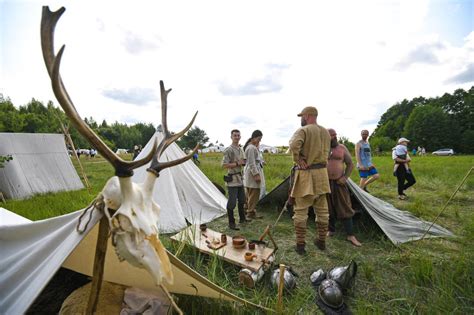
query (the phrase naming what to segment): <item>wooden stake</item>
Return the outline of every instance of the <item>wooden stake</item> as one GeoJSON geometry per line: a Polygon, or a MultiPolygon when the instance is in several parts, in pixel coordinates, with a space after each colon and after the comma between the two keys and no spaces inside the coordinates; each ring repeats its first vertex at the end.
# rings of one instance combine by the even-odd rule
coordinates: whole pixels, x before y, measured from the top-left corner
{"type": "Polygon", "coordinates": [[[104,215],[101,219],[99,225],[99,229],[96,247],[95,259],[94,262],[92,284],[87,307],[86,312],[87,315],[91,315],[95,313],[101,288],[103,278],[105,259],[107,248],[108,242],[109,226],[107,217],[104,215]]]}
{"type": "Polygon", "coordinates": [[[87,189],[90,194],[91,192],[91,187],[79,157],[77,154],[76,149],[68,131],[68,129],[64,126],[58,115],[58,119],[60,123],[60,125],[64,135],[66,136],[67,141],[71,147],[74,155],[77,161],[83,178],[87,189]]]}
{"type": "Polygon", "coordinates": [[[172,305],[176,312],[180,315],[184,315],[184,313],[182,311],[175,302],[172,296],[163,284],[160,284],[160,286],[165,293],[169,299],[172,305]]]}
{"type": "Polygon", "coordinates": [[[284,264],[280,264],[279,267],[280,276],[279,278],[278,293],[277,312],[279,313],[283,313],[283,305],[282,301],[284,284],[284,278],[285,266],[284,264]]]}

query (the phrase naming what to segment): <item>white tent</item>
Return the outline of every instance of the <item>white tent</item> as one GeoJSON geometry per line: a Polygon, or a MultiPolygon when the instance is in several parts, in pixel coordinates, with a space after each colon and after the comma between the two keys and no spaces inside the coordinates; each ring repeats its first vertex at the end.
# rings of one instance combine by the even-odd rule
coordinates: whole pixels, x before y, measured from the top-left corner
{"type": "Polygon", "coordinates": [[[278,148],[271,146],[263,144],[260,144],[259,147],[260,152],[265,153],[270,153],[274,154],[278,153],[278,148]]]}
{"type": "MultiPolygon", "coordinates": [[[[179,165],[163,170],[155,183],[153,199],[159,204],[161,209],[159,227],[160,232],[165,233],[169,233],[178,231],[187,226],[186,221],[195,224],[207,223],[225,214],[226,210],[227,199],[202,172],[192,161],[188,161],[179,165]]],[[[175,160],[186,155],[174,142],[165,150],[159,160],[164,161],[175,160]]],[[[159,143],[163,137],[161,132],[157,131],[140,153],[136,159],[140,159],[149,153],[155,140],[159,143]]],[[[146,170],[149,166],[149,164],[135,170],[132,181],[142,183],[146,175],[146,170]]]]}
{"type": "Polygon", "coordinates": [[[214,145],[212,145],[206,148],[204,148],[200,151],[203,153],[216,152],[223,152],[225,148],[224,146],[214,145]]]}
{"type": "MultiPolygon", "coordinates": [[[[95,251],[95,247],[98,231],[98,222],[103,215],[97,211],[92,212],[91,220],[85,228],[83,219],[81,227],[85,229],[84,233],[79,233],[76,229],[82,210],[45,220],[32,222],[7,210],[0,207],[0,314],[24,314],[56,272],[61,266],[88,275],[92,275],[95,251]]],[[[234,295],[200,275],[172,254],[168,253],[172,266],[174,277],[174,285],[165,285],[170,292],[182,294],[214,298],[243,303],[247,305],[256,305],[234,295]]],[[[154,284],[152,278],[145,270],[136,268],[125,262],[119,262],[109,238],[105,261],[104,276],[104,281],[151,290],[160,290],[154,284]]]]}
{"type": "Polygon", "coordinates": [[[5,164],[5,168],[0,168],[0,190],[6,198],[17,199],[21,199],[26,198],[38,193],[42,193],[83,189],[83,185],[78,175],[73,166],[67,151],[63,134],[40,134],[18,133],[0,133],[0,155],[11,155],[14,159],[5,164]]]}

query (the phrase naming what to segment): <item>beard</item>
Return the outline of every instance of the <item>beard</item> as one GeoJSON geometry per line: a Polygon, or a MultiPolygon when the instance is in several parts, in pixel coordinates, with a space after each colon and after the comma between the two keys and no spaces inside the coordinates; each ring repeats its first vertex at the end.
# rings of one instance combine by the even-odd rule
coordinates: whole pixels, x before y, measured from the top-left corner
{"type": "Polygon", "coordinates": [[[303,127],[307,125],[307,122],[305,118],[303,117],[301,117],[301,126],[303,127]]]}
{"type": "Polygon", "coordinates": [[[331,143],[330,144],[331,148],[333,148],[337,146],[338,146],[339,143],[338,143],[337,139],[331,139],[331,143]]]}

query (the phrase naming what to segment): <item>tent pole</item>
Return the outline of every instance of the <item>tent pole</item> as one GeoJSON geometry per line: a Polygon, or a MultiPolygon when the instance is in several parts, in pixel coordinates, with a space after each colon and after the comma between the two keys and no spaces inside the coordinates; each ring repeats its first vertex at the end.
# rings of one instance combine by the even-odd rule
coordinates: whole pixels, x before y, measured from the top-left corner
{"type": "Polygon", "coordinates": [[[280,264],[279,267],[279,278],[278,293],[277,308],[277,312],[279,313],[283,313],[283,306],[282,302],[284,283],[284,276],[285,266],[284,264],[280,264]]]}
{"type": "Polygon", "coordinates": [[[58,119],[62,130],[64,135],[66,136],[67,141],[70,145],[72,149],[73,153],[73,154],[78,162],[79,167],[81,171],[82,176],[89,193],[93,193],[91,191],[91,187],[79,157],[77,154],[76,149],[67,128],[66,129],[64,125],[58,115],[58,119]]]}
{"type": "Polygon", "coordinates": [[[90,293],[87,307],[86,312],[87,315],[91,315],[95,313],[98,301],[103,278],[107,246],[108,242],[109,226],[107,217],[104,215],[101,219],[99,225],[99,229],[97,241],[96,246],[96,250],[93,269],[93,275],[91,289],[90,293]]]}
{"type": "Polygon", "coordinates": [[[443,213],[447,206],[454,197],[459,190],[462,186],[468,177],[474,169],[474,165],[468,172],[462,181],[458,186],[454,192],[444,206],[433,222],[431,224],[425,232],[421,238],[421,240],[425,237],[428,232],[435,223],[441,214],[443,213]]]}

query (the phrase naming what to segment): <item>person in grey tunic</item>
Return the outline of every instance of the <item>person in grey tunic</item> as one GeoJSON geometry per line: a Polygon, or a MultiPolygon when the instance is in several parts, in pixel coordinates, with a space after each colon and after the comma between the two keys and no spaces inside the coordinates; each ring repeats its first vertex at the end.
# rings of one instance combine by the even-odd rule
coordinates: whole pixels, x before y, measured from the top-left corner
{"type": "Polygon", "coordinates": [[[249,222],[246,218],[244,210],[245,196],[242,174],[242,169],[245,164],[243,151],[239,144],[241,138],[240,131],[234,128],[231,133],[232,144],[224,150],[223,154],[222,167],[227,169],[227,174],[224,178],[228,191],[228,196],[227,211],[229,223],[229,228],[235,230],[240,230],[236,225],[234,215],[234,209],[237,203],[239,215],[240,223],[249,222]]]}
{"type": "Polygon", "coordinates": [[[258,147],[263,135],[260,130],[255,130],[244,146],[244,148],[246,163],[244,170],[244,185],[247,197],[247,217],[250,219],[262,218],[263,216],[257,215],[256,208],[260,195],[263,174],[262,163],[258,147]]]}

